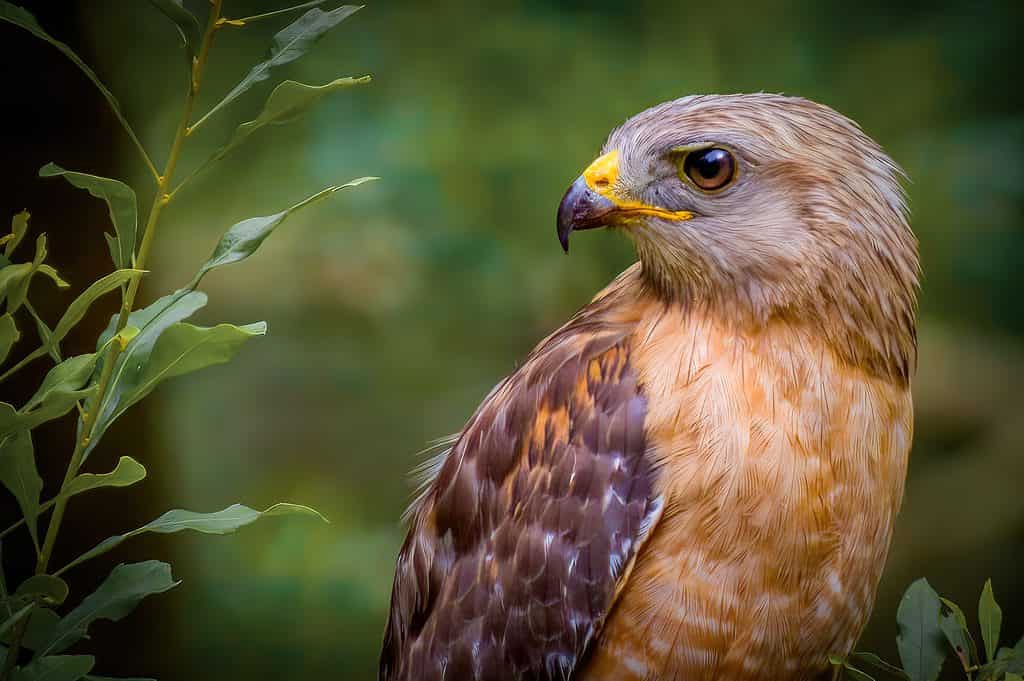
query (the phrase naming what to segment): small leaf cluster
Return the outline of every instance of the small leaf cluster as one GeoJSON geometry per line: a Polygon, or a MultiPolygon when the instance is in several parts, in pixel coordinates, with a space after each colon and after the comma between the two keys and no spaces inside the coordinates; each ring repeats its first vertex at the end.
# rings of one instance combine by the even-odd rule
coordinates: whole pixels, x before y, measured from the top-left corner
{"type": "Polygon", "coordinates": [[[152,560],[116,566],[97,589],[66,609],[71,589],[63,577],[70,569],[107,552],[138,534],[192,531],[207,534],[227,534],[264,517],[298,514],[325,519],[315,509],[281,502],[261,511],[236,503],[212,514],[173,509],[143,526],[113,535],[56,570],[49,563],[69,501],[78,494],[133,486],[148,475],[144,464],[126,455],[108,472],[85,472],[84,466],[106,432],[123,414],[167,380],[231,360],[247,342],[266,333],[266,322],[197,326],[186,321],[208,301],[199,287],[206,273],[249,258],[275,229],[297,212],[337,192],[376,178],[362,178],[324,189],[275,214],[245,219],[226,230],[212,253],[186,284],[141,308],[134,307],[163,210],[180,201],[179,192],[209,166],[225,157],[265,126],[291,121],[329,93],[370,81],[368,76],[339,78],[317,86],[285,80],[272,91],[258,117],[240,124],[226,143],[176,184],[172,184],[188,138],[246,91],[269,78],[276,67],[299,59],[326,33],[361,8],[349,4],[324,11],[319,0],[236,20],[222,16],[223,0],[210,0],[205,25],[178,0],[150,0],[178,30],[186,60],[181,119],[160,172],[123,114],[113,94],[69,46],[50,36],[28,11],[0,0],[0,20],[25,30],[60,51],[95,85],[134,145],[155,185],[146,212],[136,189],[121,181],[47,164],[39,171],[40,178],[60,178],[107,204],[113,234],[105,234],[114,270],[84,288],[53,324],[42,317],[30,301],[38,281],[49,282],[62,290],[71,287],[47,260],[47,237],[40,233],[29,249],[30,215],[27,210],[12,216],[10,232],[0,236],[0,382],[45,357],[53,364],[36,390],[22,405],[0,401],[0,483],[15,497],[22,516],[0,532],[0,681],[100,679],[91,675],[96,660],[85,652],[67,653],[88,635],[90,624],[101,619],[116,621],[128,615],[142,599],[177,587],[168,564],[152,560]],[[242,29],[250,23],[303,12],[275,35],[267,58],[259,62],[206,114],[197,117],[193,110],[217,32],[242,29]],[[42,500],[43,481],[37,470],[33,432],[39,425],[65,417],[77,418],[77,429],[64,478],[55,497],[42,500]],[[99,298],[119,294],[121,307],[96,340],[95,351],[68,356],[63,342],[99,298]],[[22,527],[32,542],[36,567],[34,574],[9,590],[2,564],[2,540],[22,527]],[[13,362],[7,359],[30,327],[39,345],[13,362]]]}
{"type": "Polygon", "coordinates": [[[990,579],[985,584],[979,600],[977,612],[977,629],[981,635],[981,649],[976,643],[964,611],[955,602],[940,596],[923,577],[910,585],[903,596],[897,611],[898,634],[897,647],[902,667],[894,666],[869,653],[856,652],[846,658],[832,656],[829,661],[849,678],[858,681],[872,681],[878,673],[880,678],[895,678],[907,681],[936,681],[947,658],[953,657],[969,681],[1024,681],[1024,636],[1012,647],[1000,647],[1002,611],[995,598],[990,579]]]}

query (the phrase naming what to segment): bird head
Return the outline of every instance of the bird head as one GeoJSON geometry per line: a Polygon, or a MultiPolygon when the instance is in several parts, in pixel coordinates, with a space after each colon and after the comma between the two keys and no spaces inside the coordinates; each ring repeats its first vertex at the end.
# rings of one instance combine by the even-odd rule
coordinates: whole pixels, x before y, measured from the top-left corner
{"type": "Polygon", "coordinates": [[[835,328],[838,343],[853,347],[868,344],[877,361],[906,375],[913,360],[918,269],[916,242],[909,226],[898,166],[855,123],[829,108],[804,99],[765,94],[693,96],[661,104],[636,115],[610,134],[598,158],[573,182],[558,208],[557,236],[567,251],[571,232],[599,227],[621,228],[633,241],[639,254],[644,280],[657,295],[686,304],[718,308],[725,316],[753,324],[799,317],[835,328]]]}

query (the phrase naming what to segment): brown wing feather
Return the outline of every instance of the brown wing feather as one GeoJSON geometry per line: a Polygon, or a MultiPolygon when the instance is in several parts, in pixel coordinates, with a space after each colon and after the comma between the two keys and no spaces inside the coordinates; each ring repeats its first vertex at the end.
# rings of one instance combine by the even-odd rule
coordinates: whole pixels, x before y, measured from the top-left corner
{"type": "Polygon", "coordinates": [[[653,494],[654,472],[646,453],[644,426],[646,403],[630,361],[629,324],[610,321],[608,301],[595,301],[536,349],[521,367],[494,390],[469,422],[412,514],[411,528],[399,555],[380,666],[382,681],[472,680],[476,681],[568,679],[606,617],[623,576],[659,507],[653,494]]]}

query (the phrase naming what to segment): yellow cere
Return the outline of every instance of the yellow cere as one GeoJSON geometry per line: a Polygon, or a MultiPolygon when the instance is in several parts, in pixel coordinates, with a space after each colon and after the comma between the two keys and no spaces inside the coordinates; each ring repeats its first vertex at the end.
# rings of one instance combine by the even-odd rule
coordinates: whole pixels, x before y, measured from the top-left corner
{"type": "Polygon", "coordinates": [[[616,148],[596,159],[583,173],[583,178],[590,189],[613,202],[616,206],[617,211],[630,215],[649,215],[674,220],[688,220],[694,217],[693,213],[686,211],[672,211],[640,202],[619,197],[614,190],[619,174],[619,152],[616,148]]]}

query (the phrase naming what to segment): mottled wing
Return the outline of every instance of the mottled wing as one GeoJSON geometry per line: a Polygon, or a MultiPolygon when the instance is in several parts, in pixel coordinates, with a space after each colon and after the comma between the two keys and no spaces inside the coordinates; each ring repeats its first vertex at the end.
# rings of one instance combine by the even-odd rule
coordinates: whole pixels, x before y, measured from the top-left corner
{"type": "Polygon", "coordinates": [[[644,426],[646,404],[631,364],[627,330],[600,320],[599,309],[585,308],[572,322],[542,343],[522,367],[489,395],[464,430],[413,513],[410,531],[399,555],[380,668],[382,681],[472,680],[476,681],[569,679],[607,615],[619,586],[659,506],[653,495],[654,472],[646,453],[644,426]]]}

